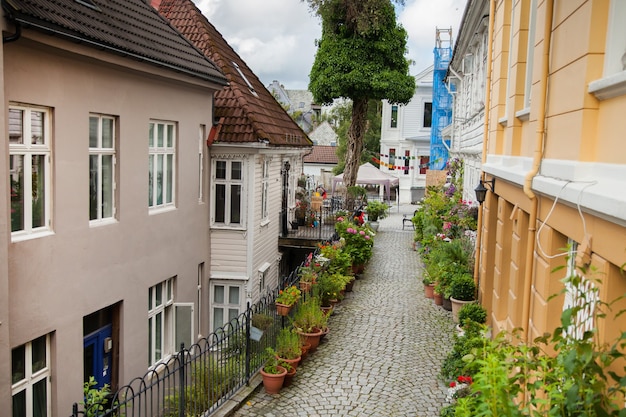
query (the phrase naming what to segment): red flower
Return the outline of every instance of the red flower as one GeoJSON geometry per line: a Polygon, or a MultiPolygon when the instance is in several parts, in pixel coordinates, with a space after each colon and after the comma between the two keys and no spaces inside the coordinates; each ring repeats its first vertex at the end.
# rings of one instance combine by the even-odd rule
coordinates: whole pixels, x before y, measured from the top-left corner
{"type": "Polygon", "coordinates": [[[456,382],[455,381],[451,381],[453,382],[450,382],[449,386],[452,388],[454,388],[456,386],[456,382]]]}

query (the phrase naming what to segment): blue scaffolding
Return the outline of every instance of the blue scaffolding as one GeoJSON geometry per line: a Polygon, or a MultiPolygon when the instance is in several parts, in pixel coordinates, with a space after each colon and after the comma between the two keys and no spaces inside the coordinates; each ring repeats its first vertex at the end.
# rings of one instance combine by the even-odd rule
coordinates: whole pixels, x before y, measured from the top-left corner
{"type": "Polygon", "coordinates": [[[431,129],[430,160],[429,168],[435,170],[441,170],[445,168],[448,160],[448,147],[444,144],[441,131],[451,123],[452,109],[452,97],[444,81],[452,55],[452,29],[442,29],[436,28],[436,46],[434,50],[433,94],[431,129]]]}

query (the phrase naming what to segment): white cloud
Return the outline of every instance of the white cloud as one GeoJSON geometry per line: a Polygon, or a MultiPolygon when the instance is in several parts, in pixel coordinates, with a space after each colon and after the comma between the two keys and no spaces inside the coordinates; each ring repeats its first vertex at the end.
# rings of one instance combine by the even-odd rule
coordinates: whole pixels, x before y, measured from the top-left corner
{"type": "MultiPolygon", "coordinates": [[[[277,80],[290,89],[306,89],[308,85],[308,76],[314,60],[316,51],[315,40],[321,36],[321,26],[318,17],[311,13],[306,3],[298,0],[195,0],[198,7],[267,87],[273,80],[277,80]]],[[[465,5],[465,0],[406,0],[405,6],[399,15],[398,20],[408,32],[408,40],[409,58],[415,61],[415,66],[411,68],[411,73],[415,74],[432,64],[436,27],[443,28],[453,27],[453,36],[456,35],[465,5]]]]}

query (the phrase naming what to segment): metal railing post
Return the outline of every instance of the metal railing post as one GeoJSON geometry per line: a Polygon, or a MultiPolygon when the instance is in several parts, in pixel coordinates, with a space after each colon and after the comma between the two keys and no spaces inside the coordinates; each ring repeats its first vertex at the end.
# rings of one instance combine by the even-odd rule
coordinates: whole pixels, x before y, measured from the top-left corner
{"type": "Polygon", "coordinates": [[[250,379],[250,371],[251,351],[252,345],[250,337],[251,315],[252,311],[251,310],[250,302],[248,300],[247,304],[246,315],[246,345],[245,354],[246,358],[245,361],[245,365],[246,385],[249,385],[250,379]]]}
{"type": "Polygon", "coordinates": [[[179,417],[185,417],[185,413],[186,405],[185,403],[186,397],[185,395],[186,391],[185,387],[186,383],[185,371],[184,348],[184,343],[181,343],[179,355],[180,365],[179,393],[179,417]]]}

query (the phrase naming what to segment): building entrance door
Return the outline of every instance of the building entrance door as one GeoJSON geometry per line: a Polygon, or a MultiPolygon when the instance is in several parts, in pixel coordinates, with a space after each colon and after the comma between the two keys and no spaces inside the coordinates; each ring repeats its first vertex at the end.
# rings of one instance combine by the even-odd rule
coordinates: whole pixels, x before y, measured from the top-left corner
{"type": "Polygon", "coordinates": [[[112,350],[113,346],[112,339],[112,325],[109,324],[91,333],[84,337],[84,381],[89,381],[89,376],[94,376],[98,385],[92,388],[100,389],[106,384],[111,385],[112,363],[112,350]]]}

